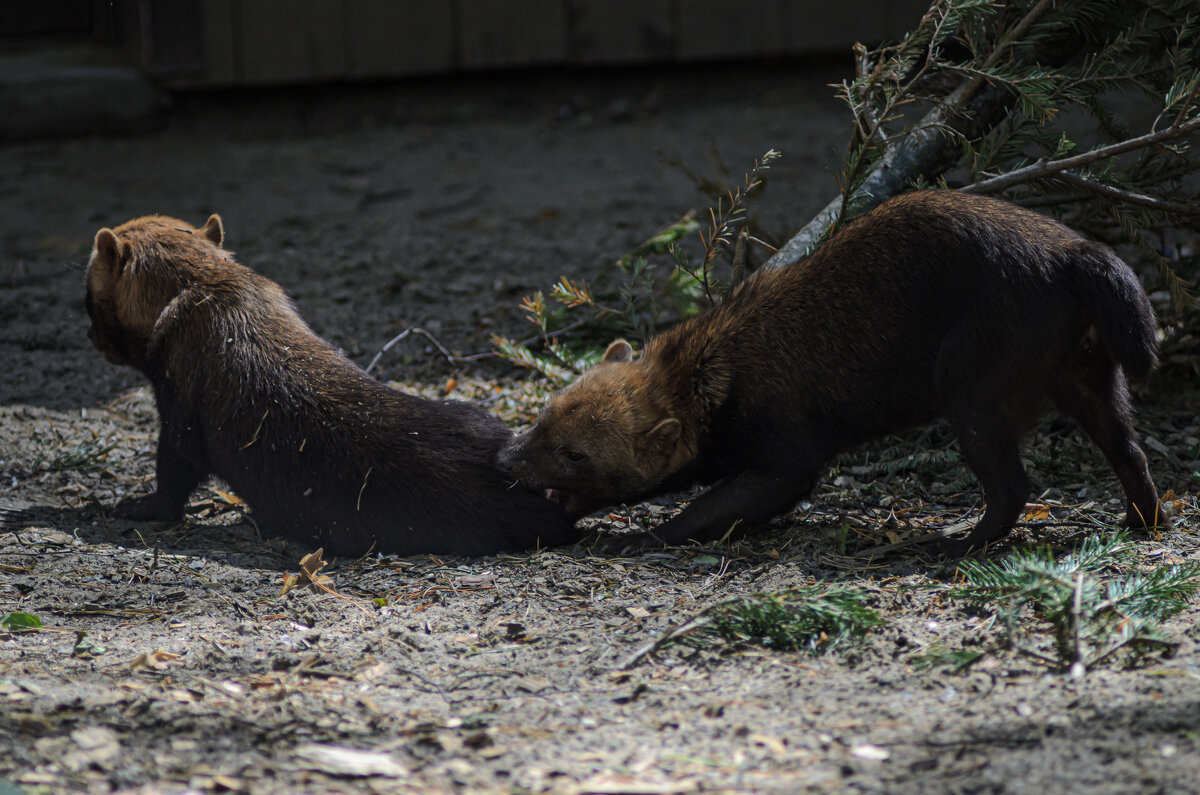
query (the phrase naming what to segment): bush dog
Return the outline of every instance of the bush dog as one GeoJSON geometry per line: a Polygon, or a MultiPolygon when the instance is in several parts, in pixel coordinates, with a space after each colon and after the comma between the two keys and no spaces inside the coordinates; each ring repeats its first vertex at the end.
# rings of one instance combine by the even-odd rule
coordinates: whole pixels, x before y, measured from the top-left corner
{"type": "Polygon", "coordinates": [[[1012,528],[1028,497],[1027,478],[1018,454],[1019,441],[1048,402],[1078,422],[1108,458],[1126,491],[1128,525],[1149,525],[1159,520],[1157,494],[1133,430],[1126,377],[1143,380],[1156,366],[1156,325],[1148,299],[1131,269],[1110,251],[1055,221],[1000,200],[947,191],[921,191],[896,197],[847,225],[802,264],[758,272],[736,287],[722,304],[651,339],[636,362],[624,340],[611,344],[600,363],[547,402],[536,424],[501,451],[499,465],[526,486],[551,491],[575,513],[701,484],[716,484],[656,531],[667,543],[713,539],[738,522],[751,528],[788,509],[812,490],[830,457],[863,441],[938,418],[948,419],[963,455],[983,489],[987,510],[964,542],[943,545],[956,554],[1001,538],[1012,528]]]}
{"type": "Polygon", "coordinates": [[[340,554],[360,554],[372,549],[408,554],[423,552],[477,555],[504,549],[561,544],[575,538],[565,512],[536,493],[517,488],[494,467],[495,454],[512,434],[499,420],[482,409],[459,401],[435,402],[408,395],[375,381],[309,329],[279,285],[236,262],[221,246],[224,227],[215,214],[199,229],[171,217],[144,217],[97,233],[87,273],[86,307],[91,319],[90,340],[111,362],[136,368],[152,382],[161,423],[156,466],[156,490],[150,495],[121,501],[114,513],[127,518],[166,520],[181,519],[188,495],[210,472],[222,478],[250,505],[260,524],[271,532],[340,554]]]}

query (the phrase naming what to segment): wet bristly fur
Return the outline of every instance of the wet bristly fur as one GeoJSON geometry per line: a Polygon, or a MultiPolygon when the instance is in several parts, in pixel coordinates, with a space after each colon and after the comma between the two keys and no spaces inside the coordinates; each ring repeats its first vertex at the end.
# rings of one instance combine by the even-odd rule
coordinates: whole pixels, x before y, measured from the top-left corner
{"type": "Polygon", "coordinates": [[[517,488],[495,468],[494,457],[512,434],[495,416],[463,402],[422,400],[375,381],[309,329],[279,285],[240,264],[221,245],[224,229],[215,214],[199,229],[171,217],[144,217],[98,233],[87,275],[87,308],[93,322],[88,336],[110,361],[139,369],[152,383],[161,422],[154,494],[120,502],[115,513],[130,518],[169,520],[181,518],[189,495],[208,474],[216,474],[251,506],[257,523],[267,531],[341,554],[361,554],[371,549],[408,554],[420,552],[474,554],[563,543],[574,538],[570,520],[543,496],[517,488]]]}
{"type": "Polygon", "coordinates": [[[700,483],[716,484],[656,531],[664,540],[711,539],[738,523],[750,527],[788,509],[811,490],[832,456],[863,441],[939,418],[948,419],[966,462],[980,480],[988,508],[960,550],[999,538],[1010,530],[1029,496],[1018,443],[1048,403],[1078,421],[1113,465],[1128,497],[1127,522],[1142,526],[1158,519],[1157,495],[1132,427],[1126,376],[1142,380],[1156,367],[1156,328],[1150,304],[1134,273],[1106,247],[1090,242],[1053,220],[1003,201],[947,191],[923,191],[896,197],[843,228],[808,260],[790,267],[757,273],[737,288],[721,305],[650,340],[637,361],[626,342],[613,343],[603,361],[549,401],[535,426],[501,452],[500,465],[527,486],[558,490],[578,510],[635,500],[700,483]]]}

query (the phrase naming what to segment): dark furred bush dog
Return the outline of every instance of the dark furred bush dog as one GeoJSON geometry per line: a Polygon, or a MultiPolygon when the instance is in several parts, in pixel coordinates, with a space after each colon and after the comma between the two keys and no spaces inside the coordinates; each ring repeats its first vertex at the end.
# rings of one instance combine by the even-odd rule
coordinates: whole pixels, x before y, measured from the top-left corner
{"type": "Polygon", "coordinates": [[[627,502],[700,483],[716,484],[656,531],[668,543],[716,538],[737,522],[752,526],[788,509],[812,489],[830,457],[862,441],[941,417],[950,421],[962,454],[983,487],[988,509],[957,552],[1000,538],[1012,528],[1028,497],[1027,479],[1018,454],[1019,441],[1048,402],[1079,422],[1112,464],[1126,492],[1129,525],[1155,524],[1159,514],[1156,491],[1132,428],[1126,376],[1142,380],[1156,367],[1155,325],[1151,307],[1134,273],[1110,251],[1053,220],[1002,201],[947,191],[924,191],[896,197],[845,227],[804,263],[752,275],[715,309],[652,338],[638,361],[623,340],[611,345],[601,362],[549,401],[536,424],[501,451],[500,466],[527,486],[555,490],[575,513],[604,504],[627,502]]]}
{"type": "Polygon", "coordinates": [[[475,555],[506,549],[561,544],[577,537],[562,509],[534,493],[517,488],[493,466],[496,452],[512,435],[500,421],[480,408],[459,402],[435,402],[408,395],[375,381],[310,330],[279,286],[240,264],[220,247],[224,230],[216,214],[200,230],[170,217],[144,217],[98,233],[87,274],[87,309],[92,321],[89,337],[112,363],[132,365],[152,381],[161,422],[155,493],[119,503],[115,513],[128,518],[170,520],[181,518],[188,495],[211,472],[227,481],[268,531],[340,554],[359,554],[374,549],[405,554],[424,552],[475,555]]]}

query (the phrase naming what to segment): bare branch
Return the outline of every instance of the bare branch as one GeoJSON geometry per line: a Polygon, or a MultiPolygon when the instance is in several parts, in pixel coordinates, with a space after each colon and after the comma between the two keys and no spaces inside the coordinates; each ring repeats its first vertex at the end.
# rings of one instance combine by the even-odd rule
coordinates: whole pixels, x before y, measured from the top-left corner
{"type": "MultiPolygon", "coordinates": [[[[868,209],[901,192],[918,177],[933,178],[955,163],[959,152],[953,133],[973,138],[988,130],[1006,116],[1015,99],[1007,88],[994,85],[985,85],[973,99],[968,93],[978,85],[974,82],[963,82],[948,98],[946,103],[930,111],[915,129],[889,150],[864,181],[859,191],[865,198],[864,209],[868,209]],[[952,119],[954,108],[969,107],[969,114],[952,119]]],[[[764,268],[784,267],[801,259],[826,235],[841,213],[842,198],[839,194],[764,264],[764,268]]]]}
{"type": "Polygon", "coordinates": [[[385,353],[410,334],[417,334],[426,338],[447,360],[452,365],[461,360],[450,352],[440,341],[424,329],[414,327],[407,329],[396,336],[383,346],[380,351],[376,354],[366,368],[364,372],[369,374],[374,368],[385,353]]]}
{"type": "Polygon", "coordinates": [[[1080,187],[1097,194],[1129,203],[1161,211],[1184,215],[1200,215],[1200,204],[1186,204],[1167,200],[1118,188],[1088,179],[1069,171],[1064,171],[1053,176],[1058,181],[1080,187]]]}
{"type": "Polygon", "coordinates": [[[1000,192],[1012,186],[1048,176],[1139,149],[1178,139],[1200,129],[1200,116],[1185,123],[1095,149],[1082,154],[1053,160],[1041,159],[1028,166],[968,185],[960,189],[964,192],[987,194],[1000,192]]]}
{"type": "Polygon", "coordinates": [[[644,644],[636,650],[617,666],[617,670],[629,670],[635,667],[648,656],[660,650],[665,646],[683,636],[694,632],[710,623],[708,616],[711,608],[707,608],[693,619],[680,626],[673,628],[659,637],[644,644]]]}

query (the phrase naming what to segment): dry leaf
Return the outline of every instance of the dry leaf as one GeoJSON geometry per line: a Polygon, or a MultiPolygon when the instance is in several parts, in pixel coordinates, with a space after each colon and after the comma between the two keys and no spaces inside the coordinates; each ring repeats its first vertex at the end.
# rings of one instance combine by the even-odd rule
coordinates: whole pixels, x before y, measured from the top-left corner
{"type": "Polygon", "coordinates": [[[85,768],[91,766],[107,769],[121,757],[121,746],[117,734],[109,728],[100,726],[87,726],[71,731],[70,736],[78,749],[68,754],[69,763],[73,767],[85,768]]]}
{"type": "Polygon", "coordinates": [[[323,560],[323,548],[318,548],[317,550],[303,557],[299,562],[300,571],[298,575],[284,574],[283,585],[280,596],[284,595],[293,588],[308,585],[314,590],[333,592],[333,579],[326,575],[320,575],[319,571],[326,566],[328,562],[323,560]]]}
{"type": "Polygon", "coordinates": [[[531,693],[538,693],[546,690],[552,687],[553,683],[549,678],[538,675],[531,674],[520,677],[514,684],[516,689],[531,693]]]}
{"type": "Polygon", "coordinates": [[[770,735],[759,733],[751,733],[748,738],[749,742],[765,747],[771,755],[779,757],[787,755],[787,749],[783,742],[778,738],[770,735]]]}
{"type": "Polygon", "coordinates": [[[455,578],[452,582],[453,586],[457,588],[478,588],[495,587],[496,583],[496,574],[489,572],[484,573],[464,575],[455,578]]]}
{"type": "Polygon", "coordinates": [[[850,752],[853,756],[863,759],[878,761],[882,761],[887,760],[890,756],[890,752],[885,748],[876,745],[863,743],[853,746],[850,752]]]}
{"type": "Polygon", "coordinates": [[[301,571],[301,583],[305,584],[317,581],[316,576],[319,571],[327,565],[327,562],[323,560],[323,548],[318,548],[317,550],[303,557],[299,563],[301,571]]]}
{"type": "Polygon", "coordinates": [[[286,573],[283,577],[283,585],[280,594],[282,596],[295,587],[299,579],[297,575],[286,573]]]}
{"type": "Polygon", "coordinates": [[[213,489],[213,492],[223,501],[231,505],[242,505],[245,501],[235,494],[218,489],[213,489]]]}
{"type": "Polygon", "coordinates": [[[1038,521],[1050,518],[1050,508],[1045,505],[1035,505],[1025,512],[1024,521],[1038,521]]]}
{"type": "Polygon", "coordinates": [[[153,651],[142,653],[130,663],[131,669],[146,668],[153,670],[163,670],[172,667],[179,667],[183,666],[179,661],[180,655],[157,649],[153,651]]]}

